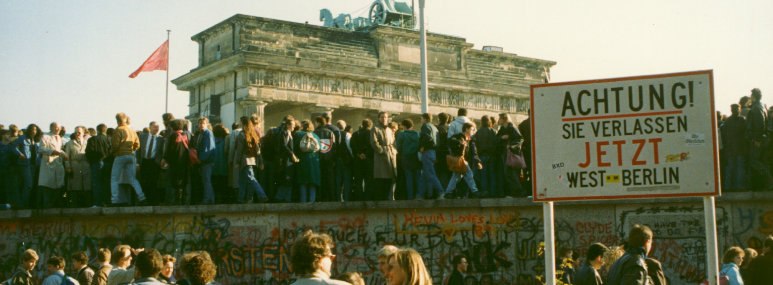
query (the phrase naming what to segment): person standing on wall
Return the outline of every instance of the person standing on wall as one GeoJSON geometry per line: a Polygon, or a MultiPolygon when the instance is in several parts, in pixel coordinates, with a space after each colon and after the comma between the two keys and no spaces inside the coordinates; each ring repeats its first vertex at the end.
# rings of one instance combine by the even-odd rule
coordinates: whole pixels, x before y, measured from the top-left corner
{"type": "Polygon", "coordinates": [[[111,149],[115,157],[111,173],[111,200],[113,204],[119,205],[128,203],[128,201],[122,201],[119,197],[119,186],[121,177],[128,179],[129,183],[133,187],[140,205],[146,204],[146,199],[141,186],[139,182],[136,178],[136,158],[133,153],[139,148],[140,144],[138,136],[129,126],[129,117],[123,113],[118,113],[116,116],[117,127],[112,137],[111,145],[111,149]]]}
{"type": "Polygon", "coordinates": [[[393,130],[389,127],[390,119],[388,112],[383,111],[378,114],[378,124],[371,131],[370,143],[373,149],[374,155],[374,166],[373,174],[375,186],[373,194],[370,194],[373,200],[394,200],[395,182],[397,176],[396,159],[397,153],[394,144],[395,139],[393,130]]]}

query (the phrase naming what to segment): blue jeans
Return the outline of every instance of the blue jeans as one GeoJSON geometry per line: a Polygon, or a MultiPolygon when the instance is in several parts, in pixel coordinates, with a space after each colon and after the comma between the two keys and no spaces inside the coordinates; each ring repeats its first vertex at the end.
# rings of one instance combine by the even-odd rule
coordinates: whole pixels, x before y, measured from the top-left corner
{"type": "Polygon", "coordinates": [[[483,168],[479,170],[476,169],[476,178],[478,178],[483,192],[488,194],[497,192],[495,189],[497,188],[496,177],[496,170],[494,166],[495,159],[490,156],[480,156],[481,161],[483,165],[483,168]]]}
{"type": "Polygon", "coordinates": [[[242,203],[250,201],[254,197],[252,196],[256,194],[260,200],[264,200],[264,201],[268,199],[266,194],[254,175],[253,166],[248,165],[242,167],[239,177],[240,182],[239,193],[238,201],[242,203]]]}
{"type": "Polygon", "coordinates": [[[140,184],[136,177],[136,157],[130,154],[115,157],[111,174],[111,202],[116,203],[129,202],[127,201],[120,201],[119,194],[119,189],[121,173],[129,180],[129,184],[133,187],[139,201],[141,202],[145,200],[145,197],[140,184]]]}
{"type": "Polygon", "coordinates": [[[336,191],[334,191],[335,196],[334,201],[349,201],[352,187],[352,168],[348,165],[344,165],[344,162],[341,160],[337,160],[336,169],[336,191]]]}
{"type": "Polygon", "coordinates": [[[282,166],[285,170],[278,173],[280,177],[276,177],[278,180],[278,184],[276,193],[274,197],[275,201],[280,202],[285,202],[287,203],[292,202],[294,165],[287,166],[282,166]]]}
{"type": "Polygon", "coordinates": [[[102,173],[104,165],[104,161],[100,161],[95,163],[90,163],[90,172],[92,192],[92,206],[100,206],[104,204],[102,179],[103,181],[102,173]]]}
{"type": "Polygon", "coordinates": [[[421,158],[422,168],[422,187],[419,187],[419,191],[416,195],[416,198],[430,198],[436,194],[444,193],[443,187],[436,173],[435,167],[436,159],[436,154],[435,150],[425,150],[422,154],[421,158]]]}
{"type": "Polygon", "coordinates": [[[468,163],[465,174],[453,173],[450,179],[447,189],[443,195],[447,194],[451,192],[456,188],[456,184],[463,178],[467,185],[470,190],[470,193],[474,193],[478,191],[477,187],[474,180],[473,173],[468,163]]]}
{"type": "Polygon", "coordinates": [[[746,189],[745,176],[746,160],[743,155],[730,155],[726,159],[725,171],[723,177],[723,187],[727,190],[733,189],[734,190],[746,189]]]}
{"type": "Polygon", "coordinates": [[[299,188],[300,202],[304,203],[307,202],[311,202],[311,203],[315,202],[316,198],[316,196],[317,186],[312,184],[303,184],[305,185],[300,185],[299,188]]]}
{"type": "Polygon", "coordinates": [[[214,163],[209,163],[202,163],[200,166],[200,173],[202,181],[203,187],[203,195],[202,204],[214,204],[215,200],[215,196],[213,187],[211,179],[214,163]]]}
{"type": "Polygon", "coordinates": [[[405,168],[403,171],[405,178],[405,183],[406,197],[405,195],[406,200],[413,200],[416,196],[417,192],[420,192],[420,190],[416,188],[421,188],[420,177],[421,179],[421,174],[419,169],[409,169],[405,168]]]}
{"type": "Polygon", "coordinates": [[[36,166],[32,165],[19,165],[17,169],[18,169],[21,179],[21,190],[20,197],[19,206],[23,208],[30,208],[30,203],[31,195],[35,188],[34,179],[34,175],[36,166]]]}

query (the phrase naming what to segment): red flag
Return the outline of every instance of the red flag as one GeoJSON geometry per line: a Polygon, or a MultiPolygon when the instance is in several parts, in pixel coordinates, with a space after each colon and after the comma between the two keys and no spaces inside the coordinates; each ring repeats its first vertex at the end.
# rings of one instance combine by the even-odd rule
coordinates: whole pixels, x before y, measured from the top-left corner
{"type": "Polygon", "coordinates": [[[131,78],[135,78],[141,72],[147,71],[162,70],[168,70],[168,54],[169,40],[167,40],[158,48],[151,54],[149,58],[145,60],[143,64],[135,71],[128,76],[131,78]]]}

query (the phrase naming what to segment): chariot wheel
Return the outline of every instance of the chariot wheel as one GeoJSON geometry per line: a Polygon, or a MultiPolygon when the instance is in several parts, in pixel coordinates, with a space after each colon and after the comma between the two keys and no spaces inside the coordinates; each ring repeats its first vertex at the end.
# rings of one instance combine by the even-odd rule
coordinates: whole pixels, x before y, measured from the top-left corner
{"type": "Polygon", "coordinates": [[[382,25],[385,23],[386,19],[386,11],[384,6],[378,1],[375,1],[371,6],[369,12],[369,16],[370,22],[374,25],[382,25]]]}

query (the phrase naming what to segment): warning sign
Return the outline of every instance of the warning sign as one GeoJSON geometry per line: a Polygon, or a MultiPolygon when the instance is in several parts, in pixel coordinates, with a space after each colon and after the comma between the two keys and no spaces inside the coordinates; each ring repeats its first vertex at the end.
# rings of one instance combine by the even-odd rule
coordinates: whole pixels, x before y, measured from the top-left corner
{"type": "Polygon", "coordinates": [[[719,193],[716,133],[713,98],[713,80],[711,70],[683,73],[536,85],[531,86],[533,181],[533,196],[535,201],[546,201],[670,197],[715,195],[719,193]]]}

